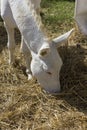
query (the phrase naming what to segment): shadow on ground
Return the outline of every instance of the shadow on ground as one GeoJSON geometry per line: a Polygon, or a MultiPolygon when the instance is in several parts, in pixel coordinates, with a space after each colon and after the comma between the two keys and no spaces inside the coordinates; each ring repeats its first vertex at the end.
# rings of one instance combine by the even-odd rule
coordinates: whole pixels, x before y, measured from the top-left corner
{"type": "Polygon", "coordinates": [[[85,112],[83,113],[87,114],[87,46],[86,48],[79,45],[74,45],[76,46],[63,46],[59,48],[60,54],[63,60],[63,65],[61,71],[60,79],[61,79],[62,92],[57,96],[58,100],[60,97],[67,101],[71,106],[76,108],[80,111],[85,112]]]}

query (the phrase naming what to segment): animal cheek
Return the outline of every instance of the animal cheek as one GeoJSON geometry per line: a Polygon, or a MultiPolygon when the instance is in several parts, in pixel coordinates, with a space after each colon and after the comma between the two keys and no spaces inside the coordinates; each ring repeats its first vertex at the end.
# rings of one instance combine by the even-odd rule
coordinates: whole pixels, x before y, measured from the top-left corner
{"type": "Polygon", "coordinates": [[[42,74],[41,66],[39,66],[36,64],[31,64],[31,71],[34,77],[35,76],[36,77],[40,75],[41,72],[42,74]]]}

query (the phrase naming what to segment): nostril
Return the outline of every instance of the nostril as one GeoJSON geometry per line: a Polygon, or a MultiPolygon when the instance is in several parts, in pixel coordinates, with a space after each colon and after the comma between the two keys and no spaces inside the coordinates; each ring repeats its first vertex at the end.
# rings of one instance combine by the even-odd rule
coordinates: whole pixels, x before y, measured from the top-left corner
{"type": "Polygon", "coordinates": [[[47,72],[47,74],[52,75],[52,73],[51,72],[47,72]]]}

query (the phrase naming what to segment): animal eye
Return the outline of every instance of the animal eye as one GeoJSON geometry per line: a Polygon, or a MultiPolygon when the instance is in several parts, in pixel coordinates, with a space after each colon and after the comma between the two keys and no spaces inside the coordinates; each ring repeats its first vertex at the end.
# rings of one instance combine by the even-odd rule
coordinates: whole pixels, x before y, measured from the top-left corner
{"type": "Polygon", "coordinates": [[[52,73],[51,72],[47,72],[47,74],[52,75],[52,73]]]}
{"type": "Polygon", "coordinates": [[[43,51],[39,54],[42,56],[48,55],[47,54],[47,52],[45,51],[43,51]]]}
{"type": "Polygon", "coordinates": [[[47,56],[50,52],[50,48],[42,48],[44,49],[40,49],[39,53],[38,51],[39,55],[39,56],[43,57],[47,56]]]}

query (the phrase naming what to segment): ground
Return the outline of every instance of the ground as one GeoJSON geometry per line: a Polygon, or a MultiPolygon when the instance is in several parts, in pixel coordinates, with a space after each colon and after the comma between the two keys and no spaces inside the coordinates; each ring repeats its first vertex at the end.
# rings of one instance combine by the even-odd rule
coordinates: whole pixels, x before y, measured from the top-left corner
{"type": "Polygon", "coordinates": [[[60,78],[62,90],[58,95],[52,95],[45,92],[39,85],[36,80],[30,81],[27,80],[27,76],[25,72],[26,67],[25,62],[23,56],[20,52],[20,34],[16,29],[16,47],[15,51],[16,51],[15,55],[16,59],[14,66],[9,66],[8,61],[8,50],[6,45],[7,41],[7,35],[2,21],[0,21],[0,130],[87,130],[87,38],[79,32],[79,31],[73,18],[74,14],[74,2],[67,0],[42,0],[42,20],[47,32],[49,37],[52,38],[65,32],[69,30],[74,27],[75,31],[69,39],[67,43],[63,43],[58,50],[61,56],[63,61],[63,65],[60,74],[60,78]]]}

